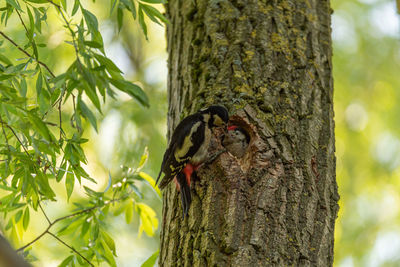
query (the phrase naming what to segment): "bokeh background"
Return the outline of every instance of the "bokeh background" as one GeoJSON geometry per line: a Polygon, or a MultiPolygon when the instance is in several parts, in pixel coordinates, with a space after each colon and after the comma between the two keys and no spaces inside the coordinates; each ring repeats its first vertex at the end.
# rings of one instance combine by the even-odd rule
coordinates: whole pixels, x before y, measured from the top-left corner
{"type": "MultiPolygon", "coordinates": [[[[400,27],[395,0],[332,0],[333,24],[335,103],[337,173],[340,196],[340,209],[335,232],[335,266],[345,267],[356,266],[400,266],[400,41],[400,27]]],[[[100,182],[90,187],[100,190],[106,186],[109,171],[117,174],[121,165],[134,166],[147,146],[150,158],[144,170],[155,178],[158,171],[165,146],[167,105],[166,91],[167,59],[164,27],[149,22],[149,39],[145,39],[136,21],[130,16],[124,16],[124,26],[118,34],[116,16],[109,16],[109,2],[105,0],[84,3],[86,7],[98,16],[107,54],[122,70],[130,81],[140,82],[150,99],[150,109],[143,108],[126,95],[120,94],[116,100],[109,99],[106,103],[102,114],[97,114],[100,124],[98,134],[87,125],[86,134],[90,141],[85,147],[89,163],[86,170],[100,182]]],[[[111,235],[115,238],[118,256],[117,261],[118,266],[138,266],[158,249],[159,228],[153,237],[138,234],[138,219],[134,218],[132,223],[127,225],[122,214],[109,222],[111,235]]],[[[64,71],[73,59],[71,48],[63,44],[68,37],[56,12],[49,12],[49,20],[41,37],[51,50],[44,60],[58,72],[64,71]]],[[[44,238],[37,244],[34,254],[39,260],[34,265],[41,266],[57,266],[62,259],[58,255],[69,252],[49,238],[44,238]]],[[[61,202],[47,203],[46,208],[53,217],[64,215],[67,208],[65,189],[61,185],[57,193],[61,202]]],[[[144,183],[141,188],[145,201],[157,212],[157,216],[161,221],[161,199],[144,183]]],[[[44,220],[42,214],[32,214],[31,230],[22,237],[25,243],[42,231],[44,220]]],[[[6,29],[17,41],[24,38],[20,24],[13,23],[6,29]]],[[[85,197],[75,186],[76,198],[85,197]]]]}

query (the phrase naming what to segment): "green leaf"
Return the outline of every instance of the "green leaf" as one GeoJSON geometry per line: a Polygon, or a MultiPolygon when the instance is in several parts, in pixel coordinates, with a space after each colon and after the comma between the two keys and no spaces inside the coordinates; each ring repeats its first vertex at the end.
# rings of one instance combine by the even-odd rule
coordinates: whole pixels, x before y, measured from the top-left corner
{"type": "Polygon", "coordinates": [[[67,11],[67,1],[65,0],[61,0],[61,4],[64,10],[67,11]]]}
{"type": "Polygon", "coordinates": [[[148,97],[140,87],[130,82],[123,80],[110,79],[110,82],[116,87],[122,91],[125,92],[135,99],[144,106],[149,107],[148,97]]]}
{"type": "Polygon", "coordinates": [[[20,94],[22,97],[26,97],[27,89],[27,84],[25,78],[22,78],[20,85],[20,94]]]}
{"type": "Polygon", "coordinates": [[[133,203],[133,201],[129,201],[127,205],[126,204],[125,215],[126,223],[129,224],[132,222],[134,206],[133,203]]]}
{"type": "Polygon", "coordinates": [[[41,33],[41,22],[42,22],[41,18],[42,16],[38,10],[39,9],[34,9],[35,17],[36,21],[35,24],[35,28],[39,31],[37,32],[41,33]]]}
{"type": "Polygon", "coordinates": [[[38,194],[36,193],[37,192],[33,193],[31,198],[32,202],[32,206],[35,211],[37,211],[37,209],[39,202],[38,194]]]}
{"type": "Polygon", "coordinates": [[[48,110],[50,108],[50,104],[49,97],[50,97],[47,91],[43,90],[39,96],[39,109],[41,114],[45,114],[48,110]]]}
{"type": "Polygon", "coordinates": [[[93,241],[97,241],[99,233],[99,224],[95,223],[90,232],[91,238],[93,241]]]}
{"type": "Polygon", "coordinates": [[[141,157],[140,161],[136,170],[136,171],[140,171],[144,166],[147,161],[149,153],[148,154],[148,149],[149,148],[145,147],[143,155],[141,157]]]}
{"type": "Polygon", "coordinates": [[[93,33],[99,32],[98,31],[98,23],[97,19],[95,15],[89,11],[81,7],[82,12],[88,27],[90,32],[93,33]]]}
{"type": "Polygon", "coordinates": [[[116,254],[116,249],[114,240],[106,233],[108,232],[102,231],[101,230],[101,234],[103,238],[103,239],[109,248],[113,253],[114,256],[118,256],[116,254]]]}
{"type": "Polygon", "coordinates": [[[111,16],[113,12],[116,5],[119,1],[115,0],[111,0],[110,3],[111,4],[110,13],[109,15],[111,16]]]}
{"type": "Polygon", "coordinates": [[[30,26],[28,33],[29,33],[28,39],[29,38],[31,40],[33,39],[35,26],[34,19],[32,14],[28,6],[27,8],[29,18],[30,26]]]}
{"type": "Polygon", "coordinates": [[[14,0],[6,0],[6,2],[16,9],[21,12],[23,12],[18,3],[14,0]]]}
{"type": "Polygon", "coordinates": [[[121,5],[119,5],[117,11],[117,17],[118,27],[118,31],[119,33],[121,29],[123,24],[123,8],[121,8],[121,5]]]}
{"type": "Polygon", "coordinates": [[[155,180],[149,175],[148,174],[143,172],[139,172],[139,176],[148,182],[160,197],[161,199],[162,195],[161,197],[161,192],[157,185],[155,184],[155,180]]]}
{"type": "Polygon", "coordinates": [[[101,240],[102,247],[104,248],[104,255],[103,255],[106,260],[110,265],[110,266],[115,267],[117,266],[113,255],[107,244],[106,244],[104,240],[101,240]]]}
{"type": "Polygon", "coordinates": [[[168,2],[165,0],[140,0],[143,2],[154,4],[164,4],[168,2]]]}
{"type": "MultiPolygon", "coordinates": [[[[38,172],[36,175],[36,183],[39,185],[40,189],[40,193],[50,199],[53,199],[55,195],[55,194],[51,188],[50,186],[48,177],[41,172],[38,172]]],[[[29,173],[29,176],[25,179],[32,179],[32,177],[29,173]]]]}
{"type": "Polygon", "coordinates": [[[40,4],[49,3],[49,1],[47,0],[25,0],[28,2],[37,3],[35,4],[40,4]]]}
{"type": "Polygon", "coordinates": [[[66,177],[65,183],[66,187],[68,200],[72,194],[74,188],[75,178],[73,172],[72,174],[72,170],[71,166],[68,170],[66,177]]]}
{"type": "Polygon", "coordinates": [[[79,0],[75,0],[73,8],[72,13],[71,13],[73,17],[75,15],[79,8],[80,4],[79,0]]]}
{"type": "Polygon", "coordinates": [[[139,229],[139,235],[140,237],[143,231],[150,237],[154,235],[155,231],[158,227],[158,219],[156,218],[156,214],[153,209],[146,204],[142,203],[137,203],[135,206],[136,211],[138,212],[140,216],[141,222],[139,229]]]}
{"type": "Polygon", "coordinates": [[[144,16],[141,5],[139,5],[138,15],[139,23],[142,29],[145,36],[146,40],[148,40],[147,33],[147,28],[146,24],[144,20],[144,16]]]}
{"type": "Polygon", "coordinates": [[[53,135],[50,132],[48,128],[44,122],[38,117],[30,112],[28,114],[28,118],[30,121],[38,131],[45,139],[49,141],[53,141],[55,139],[53,135]]]}
{"type": "Polygon", "coordinates": [[[8,65],[12,65],[12,62],[6,57],[2,54],[0,52],[0,61],[1,61],[8,65]]]}
{"type": "Polygon", "coordinates": [[[79,96],[78,101],[78,109],[81,111],[85,118],[87,118],[91,125],[92,125],[96,132],[98,131],[97,126],[97,121],[95,116],[92,112],[81,99],[79,96]]]}
{"type": "Polygon", "coordinates": [[[133,17],[136,21],[136,19],[137,14],[135,2],[133,0],[129,0],[131,3],[131,8],[132,8],[131,12],[133,16],[133,17]]]}
{"type": "Polygon", "coordinates": [[[98,110],[101,112],[100,102],[96,91],[96,87],[95,76],[87,69],[82,67],[82,73],[84,77],[85,80],[83,81],[84,89],[84,90],[86,94],[98,110]]]}
{"type": "Polygon", "coordinates": [[[150,256],[141,266],[142,267],[152,267],[154,266],[159,255],[159,250],[158,250],[150,256]]]}
{"type": "Polygon", "coordinates": [[[102,44],[95,41],[84,41],[84,44],[90,47],[99,49],[104,47],[103,46],[102,44]]]}
{"type": "Polygon", "coordinates": [[[15,223],[18,223],[21,218],[22,218],[23,212],[22,210],[19,210],[15,215],[14,219],[15,217],[15,223]]]}
{"type": "Polygon", "coordinates": [[[162,26],[162,24],[158,21],[160,20],[164,22],[164,23],[168,23],[168,20],[155,8],[149,5],[143,4],[139,4],[143,9],[144,11],[152,21],[162,26]]]}
{"type": "Polygon", "coordinates": [[[63,178],[66,171],[67,162],[65,160],[59,169],[56,177],[56,181],[59,182],[60,182],[62,178],[63,178]]]}
{"type": "Polygon", "coordinates": [[[70,256],[64,259],[60,264],[60,265],[57,266],[60,267],[65,267],[70,266],[69,263],[72,262],[73,262],[74,256],[75,255],[70,255],[70,256]]]}
{"type": "Polygon", "coordinates": [[[30,214],[29,207],[26,207],[25,212],[24,210],[23,222],[23,226],[24,230],[26,230],[29,224],[30,218],[30,214]]]}
{"type": "Polygon", "coordinates": [[[81,234],[81,238],[82,236],[83,238],[89,229],[91,224],[90,223],[89,221],[88,223],[88,219],[91,217],[88,217],[84,222],[82,226],[81,232],[80,236],[81,234]]]}
{"type": "Polygon", "coordinates": [[[41,92],[43,84],[42,77],[41,73],[40,72],[36,81],[36,92],[38,96],[42,93],[41,92]]]}
{"type": "Polygon", "coordinates": [[[122,73],[122,71],[115,65],[113,61],[108,58],[103,56],[99,54],[94,53],[94,56],[100,64],[104,65],[107,69],[108,70],[117,72],[122,73]]]}

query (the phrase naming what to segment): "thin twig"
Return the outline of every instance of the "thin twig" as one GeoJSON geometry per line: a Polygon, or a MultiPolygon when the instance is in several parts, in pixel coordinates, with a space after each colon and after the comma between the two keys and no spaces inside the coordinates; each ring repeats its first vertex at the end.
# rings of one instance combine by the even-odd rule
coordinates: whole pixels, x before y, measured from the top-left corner
{"type": "Polygon", "coordinates": [[[7,135],[4,128],[4,122],[1,116],[0,117],[0,121],[2,125],[2,131],[5,138],[6,143],[8,151],[11,153],[10,149],[7,135]]]}
{"type": "Polygon", "coordinates": [[[23,148],[25,152],[31,160],[33,160],[31,156],[20,139],[19,138],[16,133],[12,127],[2,120],[2,119],[1,117],[0,122],[3,125],[1,126],[6,126],[13,134],[16,138],[23,148]]]}
{"type": "Polygon", "coordinates": [[[56,77],[54,74],[47,65],[43,62],[37,59],[36,59],[30,54],[25,50],[22,48],[9,37],[4,33],[5,32],[0,31],[0,35],[1,35],[23,53],[30,58],[35,59],[37,62],[38,63],[47,69],[47,70],[53,78],[56,77]]]}
{"type": "Polygon", "coordinates": [[[25,250],[26,248],[30,246],[37,241],[46,234],[50,233],[49,230],[57,223],[66,219],[67,219],[83,214],[88,213],[95,209],[100,208],[125,199],[126,198],[121,197],[121,198],[110,200],[107,204],[95,206],[76,212],[65,216],[60,217],[56,219],[52,222],[49,219],[49,224],[47,228],[37,237],[25,245],[17,249],[17,252],[25,250]]]}
{"type": "Polygon", "coordinates": [[[25,250],[25,248],[29,247],[30,246],[41,238],[46,234],[47,234],[49,230],[52,226],[52,224],[50,224],[46,229],[45,231],[41,233],[41,234],[31,241],[22,247],[16,250],[18,252],[25,250]]]}
{"type": "Polygon", "coordinates": [[[42,207],[41,203],[39,201],[38,205],[40,208],[45,217],[49,224],[51,224],[51,222],[49,218],[42,207]]]}
{"type": "Polygon", "coordinates": [[[47,233],[52,236],[61,243],[68,247],[69,248],[74,252],[77,254],[83,259],[91,266],[94,266],[90,261],[79,252],[71,246],[69,245],[54,234],[50,232],[47,233]]]}
{"type": "Polygon", "coordinates": [[[62,126],[62,103],[63,93],[62,91],[60,98],[58,109],[59,113],[59,119],[60,135],[60,141],[62,138],[63,131],[62,126]]]}
{"type": "Polygon", "coordinates": [[[25,29],[27,34],[29,33],[29,32],[21,16],[19,11],[16,9],[15,10],[22,24],[25,29]]]}

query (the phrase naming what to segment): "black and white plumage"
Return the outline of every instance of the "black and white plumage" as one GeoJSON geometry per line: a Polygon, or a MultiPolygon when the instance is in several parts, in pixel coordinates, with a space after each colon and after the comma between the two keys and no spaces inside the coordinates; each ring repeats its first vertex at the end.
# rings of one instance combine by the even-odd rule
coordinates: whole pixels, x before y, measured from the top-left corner
{"type": "MultiPolygon", "coordinates": [[[[185,186],[189,187],[189,191],[185,187],[185,198],[181,201],[185,201],[186,213],[191,200],[190,193],[190,177],[193,171],[206,159],[212,133],[212,128],[226,125],[229,119],[228,112],[225,107],[214,105],[186,117],[179,123],[173,133],[167,149],[164,155],[159,174],[156,181],[156,185],[161,177],[161,173],[165,174],[159,185],[160,190],[164,188],[179,174],[177,181],[180,187],[185,186]],[[182,176],[186,178],[186,184],[182,184],[182,180],[182,176]]],[[[181,193],[183,192],[183,188],[181,188],[181,193]]]]}

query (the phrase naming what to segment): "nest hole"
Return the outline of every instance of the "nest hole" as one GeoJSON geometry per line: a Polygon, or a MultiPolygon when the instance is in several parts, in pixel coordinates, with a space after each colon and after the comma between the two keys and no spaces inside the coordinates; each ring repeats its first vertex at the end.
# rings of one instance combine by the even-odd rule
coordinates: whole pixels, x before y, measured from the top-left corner
{"type": "Polygon", "coordinates": [[[238,158],[242,158],[247,152],[250,144],[256,135],[256,134],[251,125],[247,122],[241,117],[236,115],[232,115],[228,123],[228,131],[223,137],[222,142],[223,146],[227,149],[229,153],[238,158]]]}

